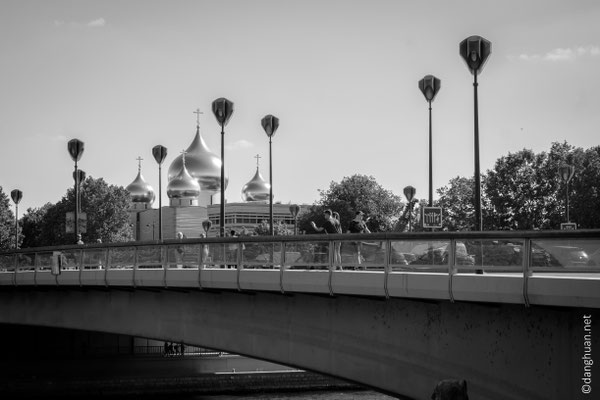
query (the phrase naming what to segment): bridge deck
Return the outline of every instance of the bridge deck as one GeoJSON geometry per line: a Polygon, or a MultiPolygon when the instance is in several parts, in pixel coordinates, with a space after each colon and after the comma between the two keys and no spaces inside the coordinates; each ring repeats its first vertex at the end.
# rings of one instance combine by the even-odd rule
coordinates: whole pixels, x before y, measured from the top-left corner
{"type": "Polygon", "coordinates": [[[513,303],[600,308],[600,230],[568,232],[467,232],[412,234],[322,235],[196,239],[22,249],[0,253],[0,286],[36,286],[49,285],[88,287],[149,287],[315,293],[323,294],[413,298],[459,301],[513,303]]]}

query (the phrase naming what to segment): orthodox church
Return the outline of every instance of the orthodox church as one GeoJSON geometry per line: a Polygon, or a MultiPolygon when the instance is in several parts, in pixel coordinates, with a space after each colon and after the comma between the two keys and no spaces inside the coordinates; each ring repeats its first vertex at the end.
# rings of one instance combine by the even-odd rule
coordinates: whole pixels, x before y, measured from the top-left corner
{"type": "MultiPolygon", "coordinates": [[[[186,238],[199,237],[203,234],[209,237],[217,236],[220,230],[220,204],[212,204],[213,196],[221,191],[221,159],[208,148],[201,134],[198,121],[194,139],[187,149],[174,159],[168,169],[168,177],[167,194],[170,205],[162,207],[162,239],[176,238],[180,231],[186,238]],[[202,223],[208,220],[212,223],[210,229],[205,231],[202,223]]],[[[225,203],[225,224],[226,232],[233,230],[240,232],[244,230],[251,232],[263,221],[269,221],[269,205],[270,185],[263,177],[260,171],[257,154],[257,166],[253,178],[245,184],[241,190],[242,202],[225,203]]],[[[138,158],[138,176],[125,188],[131,193],[130,222],[134,228],[136,240],[159,240],[159,210],[151,207],[156,197],[155,191],[144,179],[141,168],[141,158],[138,158]]],[[[273,203],[273,223],[283,222],[292,232],[294,229],[294,217],[291,212],[289,204],[273,203]]],[[[310,206],[300,205],[300,214],[310,206]]],[[[225,190],[229,183],[225,178],[225,190]]]]}

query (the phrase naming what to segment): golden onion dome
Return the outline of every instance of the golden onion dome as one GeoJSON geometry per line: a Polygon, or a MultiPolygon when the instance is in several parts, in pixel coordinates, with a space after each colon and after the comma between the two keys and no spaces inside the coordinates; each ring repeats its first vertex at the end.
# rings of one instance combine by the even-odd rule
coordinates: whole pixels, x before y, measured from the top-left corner
{"type": "Polygon", "coordinates": [[[187,169],[187,159],[183,154],[181,168],[178,174],[169,180],[167,188],[167,194],[169,198],[194,198],[200,196],[201,188],[199,184],[190,174],[187,169]]]}
{"type": "Polygon", "coordinates": [[[153,188],[146,182],[141,173],[141,159],[138,159],[139,163],[138,168],[138,172],[137,176],[134,181],[127,186],[126,189],[131,195],[132,202],[137,203],[146,203],[151,205],[155,199],[155,193],[153,188]]]}
{"type": "MultiPolygon", "coordinates": [[[[200,134],[199,127],[197,125],[197,131],[194,139],[186,151],[185,157],[187,170],[192,177],[198,182],[202,191],[206,191],[214,193],[220,191],[221,184],[221,159],[210,150],[200,134]]],[[[169,181],[178,175],[182,168],[182,156],[178,156],[171,164],[168,171],[168,177],[169,181]]],[[[229,180],[225,177],[225,189],[229,180]]]]}
{"type": "MultiPolygon", "coordinates": [[[[259,166],[257,165],[256,173],[252,179],[242,187],[242,201],[268,201],[270,194],[270,184],[265,181],[261,174],[259,170],[259,166]]],[[[257,156],[257,162],[259,157],[257,156]]]]}

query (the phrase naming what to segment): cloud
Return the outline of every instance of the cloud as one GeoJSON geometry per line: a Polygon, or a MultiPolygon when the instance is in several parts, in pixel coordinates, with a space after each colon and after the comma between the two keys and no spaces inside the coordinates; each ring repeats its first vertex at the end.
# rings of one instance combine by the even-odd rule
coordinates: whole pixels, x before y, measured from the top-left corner
{"type": "MultiPolygon", "coordinates": [[[[567,48],[555,48],[545,54],[521,54],[516,57],[518,60],[527,62],[530,61],[543,61],[558,62],[573,61],[579,58],[586,57],[595,57],[600,56],[600,46],[589,45],[583,46],[567,48]]],[[[514,56],[510,56],[511,60],[516,58],[514,56]]]]}
{"type": "Polygon", "coordinates": [[[89,27],[93,28],[100,27],[104,27],[106,24],[106,22],[104,18],[98,18],[87,23],[86,26],[89,27]]]}
{"type": "Polygon", "coordinates": [[[254,144],[246,140],[242,139],[227,145],[224,147],[228,150],[231,150],[246,149],[254,147],[254,144]]]}
{"type": "Polygon", "coordinates": [[[105,27],[107,23],[104,18],[100,17],[100,18],[95,19],[85,23],[73,21],[68,22],[60,20],[54,20],[54,26],[58,28],[66,27],[71,28],[101,28],[105,27]]]}

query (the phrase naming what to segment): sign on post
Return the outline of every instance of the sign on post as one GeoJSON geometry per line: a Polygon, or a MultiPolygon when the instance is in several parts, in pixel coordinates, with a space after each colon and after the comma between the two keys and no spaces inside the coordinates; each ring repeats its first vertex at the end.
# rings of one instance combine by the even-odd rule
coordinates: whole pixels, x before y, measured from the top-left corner
{"type": "MultiPolygon", "coordinates": [[[[66,218],[65,223],[66,233],[75,233],[75,212],[66,212],[66,218]]],[[[87,233],[87,214],[82,211],[79,215],[79,233],[87,233]]]]}
{"type": "Polygon", "coordinates": [[[438,207],[422,207],[422,224],[423,228],[442,228],[442,208],[438,207]]]}
{"type": "Polygon", "coordinates": [[[575,223],[570,222],[568,223],[561,223],[561,230],[576,230],[577,228],[577,224],[575,223]]]}

